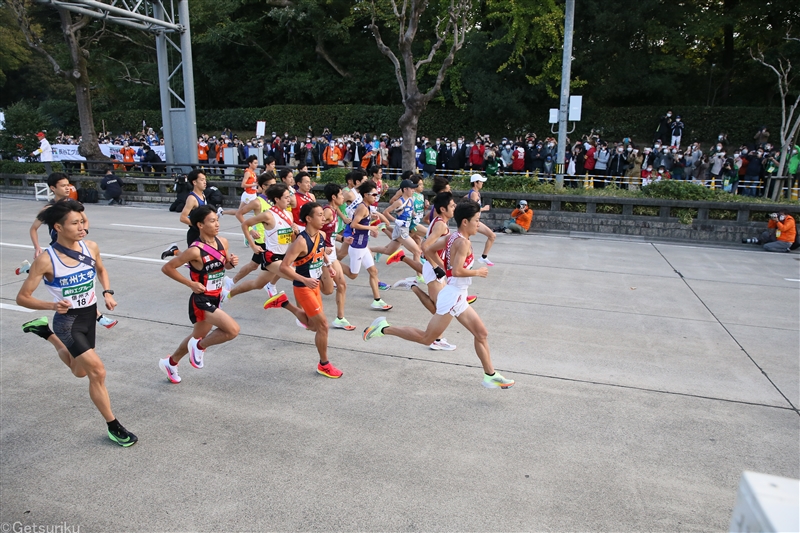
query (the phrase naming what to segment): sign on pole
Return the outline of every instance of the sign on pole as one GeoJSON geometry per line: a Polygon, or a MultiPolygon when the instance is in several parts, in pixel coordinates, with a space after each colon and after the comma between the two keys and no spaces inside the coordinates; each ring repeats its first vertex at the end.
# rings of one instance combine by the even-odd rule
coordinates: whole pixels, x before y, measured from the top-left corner
{"type": "Polygon", "coordinates": [[[266,126],[266,122],[264,121],[257,121],[256,133],[256,137],[263,137],[265,134],[266,126]]]}
{"type": "Polygon", "coordinates": [[[574,95],[569,96],[569,115],[568,120],[571,121],[576,122],[581,120],[582,104],[582,96],[574,95]]]}
{"type": "Polygon", "coordinates": [[[557,124],[559,121],[558,115],[559,113],[559,109],[555,108],[550,108],[549,111],[549,123],[553,124],[557,124]]]}

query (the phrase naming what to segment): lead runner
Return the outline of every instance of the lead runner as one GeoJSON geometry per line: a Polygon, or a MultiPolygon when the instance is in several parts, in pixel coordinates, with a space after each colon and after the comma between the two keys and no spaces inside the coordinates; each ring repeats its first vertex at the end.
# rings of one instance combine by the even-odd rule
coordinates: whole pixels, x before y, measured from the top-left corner
{"type": "Polygon", "coordinates": [[[456,206],[454,216],[459,230],[448,236],[443,237],[428,250],[435,251],[444,245],[444,263],[446,268],[447,284],[439,293],[436,302],[436,313],[429,323],[425,331],[416,328],[391,326],[384,317],[377,318],[364,331],[363,337],[365,341],[379,336],[390,335],[428,346],[442,335],[454,317],[473,334],[476,353],[483,367],[484,375],[482,383],[484,387],[507,389],[515,384],[514,380],[507,379],[494,369],[491,358],[486,327],[477,313],[467,302],[467,290],[474,276],[486,277],[489,270],[485,267],[475,270],[471,269],[474,259],[470,238],[478,232],[481,208],[475,201],[465,201],[456,206]]]}

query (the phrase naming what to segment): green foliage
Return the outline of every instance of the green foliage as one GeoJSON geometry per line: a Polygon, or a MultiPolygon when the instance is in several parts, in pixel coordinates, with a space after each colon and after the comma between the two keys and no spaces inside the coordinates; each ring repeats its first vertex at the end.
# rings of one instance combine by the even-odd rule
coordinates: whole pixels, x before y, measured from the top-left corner
{"type": "Polygon", "coordinates": [[[0,132],[0,151],[8,157],[22,157],[26,156],[38,148],[39,143],[35,133],[50,129],[52,125],[49,119],[36,107],[26,102],[22,101],[8,107],[5,111],[5,129],[0,132]]]}
{"type": "Polygon", "coordinates": [[[313,181],[315,181],[319,184],[333,183],[337,183],[341,185],[344,185],[346,181],[346,175],[349,171],[349,169],[342,167],[335,167],[337,168],[332,168],[322,171],[320,178],[316,178],[315,168],[310,169],[313,181]]]}
{"type": "Polygon", "coordinates": [[[680,223],[686,225],[691,224],[693,220],[697,217],[698,209],[692,208],[670,208],[670,217],[677,217],[680,223]]]}
{"type": "Polygon", "coordinates": [[[737,211],[733,210],[715,209],[710,209],[708,214],[708,218],[714,220],[728,220],[733,221],[737,220],[737,211]]]}
{"type": "MultiPolygon", "coordinates": [[[[0,160],[0,174],[45,174],[45,166],[41,163],[26,163],[10,160],[0,160]]],[[[62,165],[57,162],[51,163],[53,171],[62,171],[63,169],[62,165]]]]}
{"type": "Polygon", "coordinates": [[[561,205],[561,210],[567,212],[571,212],[586,213],[586,203],[568,202],[563,202],[561,205]]]}
{"type": "Polygon", "coordinates": [[[620,204],[596,204],[596,213],[605,214],[622,214],[623,206],[620,204]]]}
{"type": "Polygon", "coordinates": [[[643,187],[642,192],[645,197],[659,198],[664,199],[690,200],[707,201],[715,199],[714,192],[701,185],[679,180],[662,180],[643,187]]]}
{"type": "Polygon", "coordinates": [[[659,207],[655,206],[633,206],[632,213],[637,216],[651,216],[656,217],[660,216],[660,211],[659,207]]]}

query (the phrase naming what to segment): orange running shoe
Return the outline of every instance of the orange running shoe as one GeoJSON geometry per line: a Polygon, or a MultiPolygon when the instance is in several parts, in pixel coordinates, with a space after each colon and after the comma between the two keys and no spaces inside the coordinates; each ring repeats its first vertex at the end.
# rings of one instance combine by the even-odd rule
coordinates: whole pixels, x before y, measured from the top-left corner
{"type": "Polygon", "coordinates": [[[318,363],[317,372],[318,373],[324,376],[335,379],[339,378],[344,374],[339,369],[334,366],[329,362],[324,365],[318,363]]]}
{"type": "Polygon", "coordinates": [[[472,304],[476,301],[478,297],[475,295],[468,295],[467,298],[467,303],[471,305],[472,304]]]}
{"type": "Polygon", "coordinates": [[[386,260],[386,264],[389,265],[399,262],[405,257],[405,252],[401,249],[400,249],[388,256],[386,260]]]}
{"type": "Polygon", "coordinates": [[[266,301],[264,305],[264,309],[281,308],[284,304],[288,302],[288,298],[283,290],[281,292],[270,298],[266,301]]]}

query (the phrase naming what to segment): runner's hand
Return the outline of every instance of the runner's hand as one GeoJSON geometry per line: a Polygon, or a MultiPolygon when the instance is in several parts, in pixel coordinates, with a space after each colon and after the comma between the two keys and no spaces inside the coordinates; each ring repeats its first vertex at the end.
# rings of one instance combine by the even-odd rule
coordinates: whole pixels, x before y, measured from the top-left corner
{"type": "Polygon", "coordinates": [[[353,244],[354,238],[351,236],[343,239],[343,243],[347,243],[349,245],[353,244]]]}
{"type": "Polygon", "coordinates": [[[35,250],[34,255],[34,259],[40,255],[44,251],[39,247],[38,246],[35,250]]]}
{"type": "Polygon", "coordinates": [[[377,230],[370,230],[370,232],[369,232],[372,237],[375,238],[379,235],[378,234],[377,230]]]}
{"type": "Polygon", "coordinates": [[[104,296],[106,309],[107,308],[109,311],[113,311],[117,305],[117,303],[112,295],[108,293],[107,292],[104,296]]]}
{"type": "Polygon", "coordinates": [[[260,233],[257,231],[253,229],[251,229],[250,232],[251,237],[254,239],[258,238],[260,237],[260,233]]]}
{"type": "Polygon", "coordinates": [[[329,268],[329,273],[331,278],[335,278],[337,274],[336,270],[332,267],[329,268]]]}
{"type": "MultiPolygon", "coordinates": [[[[232,253],[230,253],[229,258],[229,262],[234,268],[238,265],[239,260],[238,256],[232,253]]],[[[259,247],[259,252],[263,251],[259,247]]]]}
{"type": "Polygon", "coordinates": [[[70,300],[60,300],[53,303],[53,310],[60,314],[66,314],[72,307],[70,300]]]}
{"type": "Polygon", "coordinates": [[[256,244],[252,244],[250,247],[254,254],[259,254],[263,253],[263,249],[257,245],[256,244]]]}
{"type": "Polygon", "coordinates": [[[481,268],[476,270],[475,272],[476,272],[478,277],[486,278],[488,275],[488,269],[487,267],[483,267],[481,268]]]}
{"type": "Polygon", "coordinates": [[[313,289],[317,288],[319,284],[319,280],[312,278],[304,278],[303,282],[308,288],[313,289]]]}
{"type": "Polygon", "coordinates": [[[191,287],[194,293],[199,294],[203,294],[205,291],[205,285],[199,282],[191,282],[191,287]]]}

